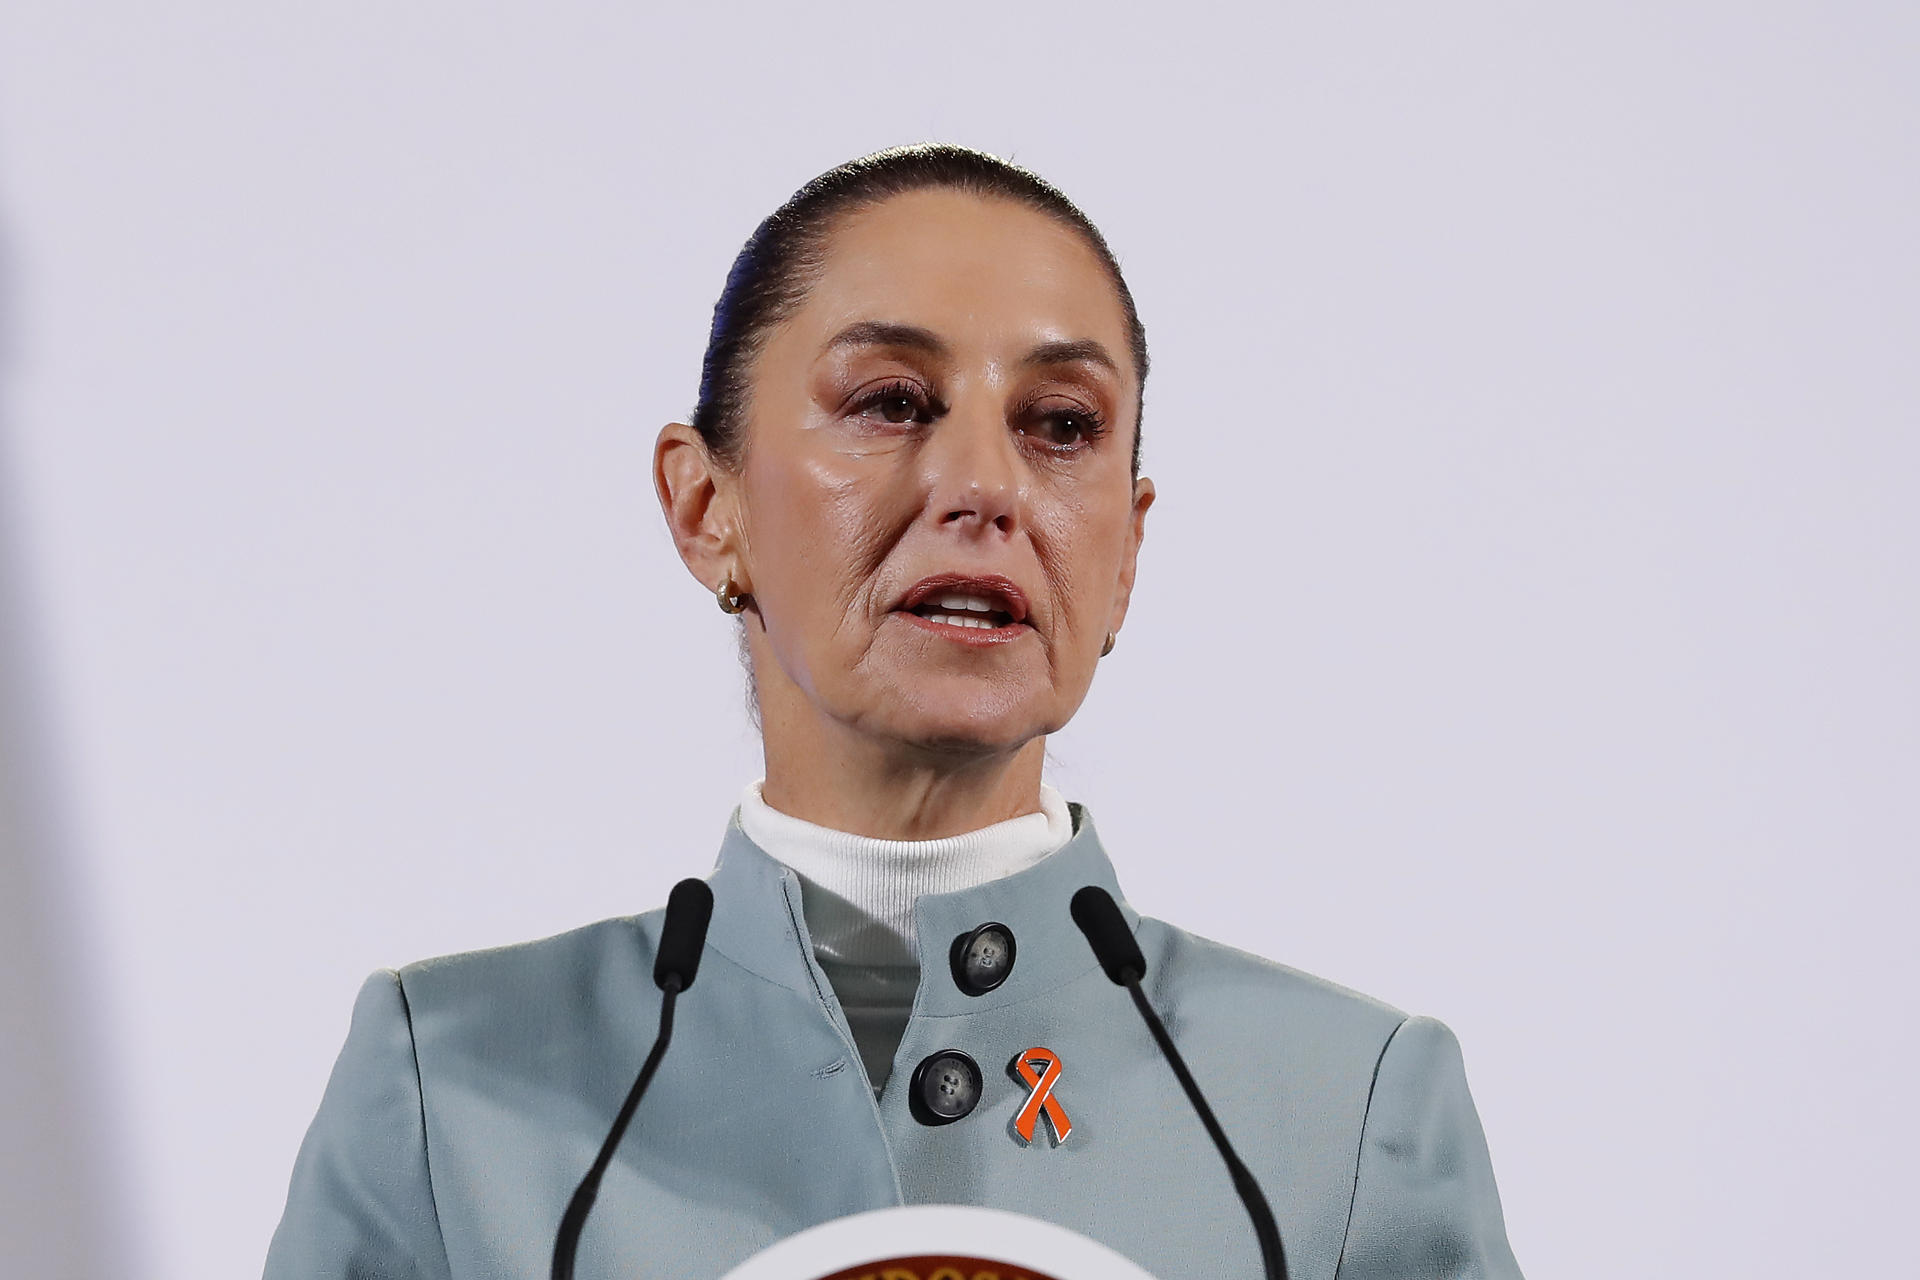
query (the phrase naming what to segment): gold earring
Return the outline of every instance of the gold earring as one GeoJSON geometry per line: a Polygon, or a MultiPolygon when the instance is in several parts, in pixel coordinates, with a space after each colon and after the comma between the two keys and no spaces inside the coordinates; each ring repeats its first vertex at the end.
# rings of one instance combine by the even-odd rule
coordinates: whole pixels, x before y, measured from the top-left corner
{"type": "Polygon", "coordinates": [[[1115,633],[1109,632],[1104,645],[1100,653],[1100,657],[1105,657],[1114,650],[1116,638],[1115,633]]]}
{"type": "Polygon", "coordinates": [[[725,614],[736,615],[743,612],[746,607],[746,595],[738,591],[730,572],[718,586],[715,593],[719,607],[725,614]]]}

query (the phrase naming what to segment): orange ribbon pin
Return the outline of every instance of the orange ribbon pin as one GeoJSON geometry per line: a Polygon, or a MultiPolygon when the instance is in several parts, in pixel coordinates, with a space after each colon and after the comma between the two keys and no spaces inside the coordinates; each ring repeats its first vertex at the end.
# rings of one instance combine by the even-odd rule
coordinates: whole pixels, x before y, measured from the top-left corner
{"type": "Polygon", "coordinates": [[[1064,1143],[1073,1128],[1061,1104],[1051,1096],[1062,1074],[1062,1065],[1058,1056],[1045,1047],[1034,1047],[1021,1052],[1014,1060],[1014,1069],[1032,1090],[1014,1121],[1015,1130],[1025,1142],[1032,1143],[1039,1118],[1043,1112],[1053,1133],[1055,1144],[1064,1143]]]}

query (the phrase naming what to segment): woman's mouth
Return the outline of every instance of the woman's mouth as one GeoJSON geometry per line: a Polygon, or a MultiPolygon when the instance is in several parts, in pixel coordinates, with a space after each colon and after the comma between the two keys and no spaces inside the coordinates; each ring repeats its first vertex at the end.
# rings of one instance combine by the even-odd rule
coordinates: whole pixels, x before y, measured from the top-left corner
{"type": "Polygon", "coordinates": [[[1026,595],[1010,580],[996,575],[976,576],[953,573],[922,579],[894,611],[914,626],[946,639],[970,645],[993,645],[1015,639],[1033,630],[1026,620],[1026,595]]]}
{"type": "Polygon", "coordinates": [[[1004,614],[987,615],[944,609],[930,611],[897,611],[897,615],[915,627],[947,640],[970,646],[992,646],[1015,640],[1032,631],[1031,625],[1023,622],[1014,622],[1004,614]]]}
{"type": "Polygon", "coordinates": [[[944,625],[983,629],[990,629],[1011,625],[1013,621],[1012,615],[999,607],[994,601],[978,596],[962,594],[946,594],[925,601],[909,610],[914,616],[944,625]]]}

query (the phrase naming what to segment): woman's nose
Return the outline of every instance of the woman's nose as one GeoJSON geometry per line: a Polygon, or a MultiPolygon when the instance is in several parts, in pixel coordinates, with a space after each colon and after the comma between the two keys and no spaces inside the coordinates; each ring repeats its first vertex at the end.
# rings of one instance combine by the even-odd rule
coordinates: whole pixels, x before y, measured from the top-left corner
{"type": "Polygon", "coordinates": [[[984,411],[964,412],[957,406],[934,430],[923,453],[927,476],[930,514],[943,526],[963,526],[968,530],[1012,533],[1020,525],[1021,477],[1016,448],[1011,432],[997,413],[984,411]]]}

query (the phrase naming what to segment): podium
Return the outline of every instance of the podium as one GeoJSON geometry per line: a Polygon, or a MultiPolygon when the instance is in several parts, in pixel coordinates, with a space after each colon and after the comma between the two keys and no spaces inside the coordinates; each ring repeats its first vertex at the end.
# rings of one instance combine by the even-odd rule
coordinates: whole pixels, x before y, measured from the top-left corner
{"type": "Polygon", "coordinates": [[[886,1208],[838,1218],[782,1239],[728,1273],[722,1280],[1156,1280],[1147,1271],[1113,1250],[1058,1224],[1011,1212],[964,1205],[927,1205],[886,1208]]]}

